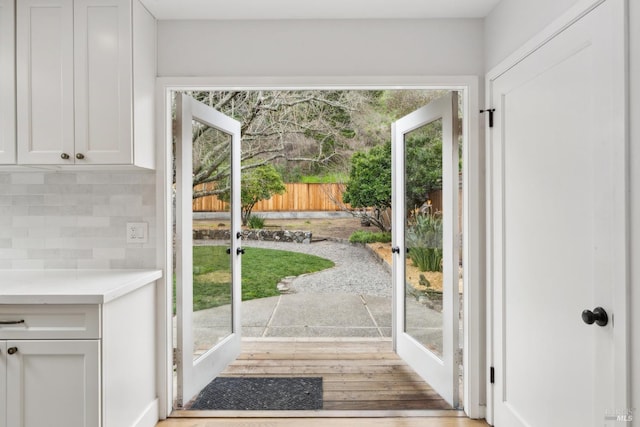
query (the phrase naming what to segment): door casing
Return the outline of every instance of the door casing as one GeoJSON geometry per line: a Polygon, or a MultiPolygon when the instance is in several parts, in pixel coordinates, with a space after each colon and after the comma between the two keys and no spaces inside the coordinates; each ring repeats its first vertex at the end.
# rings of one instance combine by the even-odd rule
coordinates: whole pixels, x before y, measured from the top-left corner
{"type": "Polygon", "coordinates": [[[157,381],[160,406],[159,415],[164,420],[171,412],[174,395],[172,377],[173,358],[172,337],[172,293],[171,282],[165,279],[172,276],[172,223],[171,212],[172,190],[172,148],[171,139],[172,125],[170,95],[172,91],[209,90],[325,90],[414,89],[457,90],[463,100],[463,120],[461,133],[464,142],[463,153],[463,192],[464,196],[463,255],[465,260],[463,361],[464,369],[464,411],[470,418],[485,418],[486,362],[485,304],[484,229],[485,224],[484,185],[484,122],[477,112],[479,108],[479,78],[474,76],[428,77],[387,76],[299,77],[292,76],[275,78],[247,77],[228,78],[220,77],[170,77],[158,78],[156,84],[157,115],[156,119],[159,144],[157,164],[157,178],[158,264],[164,271],[163,279],[158,281],[158,318],[157,381]]]}

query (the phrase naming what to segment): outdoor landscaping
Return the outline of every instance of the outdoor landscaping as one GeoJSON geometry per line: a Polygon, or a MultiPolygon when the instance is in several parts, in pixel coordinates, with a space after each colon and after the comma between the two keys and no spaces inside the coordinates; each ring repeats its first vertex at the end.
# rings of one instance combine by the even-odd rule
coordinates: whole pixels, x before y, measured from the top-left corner
{"type": "MultiPolygon", "coordinates": [[[[334,263],[328,260],[315,256],[293,252],[255,248],[246,248],[242,260],[242,301],[278,295],[277,285],[282,278],[314,272],[333,267],[334,263]]],[[[194,296],[193,307],[194,311],[230,304],[231,293],[230,288],[231,284],[229,256],[226,252],[227,246],[194,246],[193,251],[193,292],[194,296]]]]}
{"type": "MultiPolygon", "coordinates": [[[[442,94],[436,91],[238,91],[190,92],[190,96],[240,121],[242,129],[240,208],[243,227],[241,238],[248,240],[283,241],[307,244],[323,240],[337,240],[366,246],[388,265],[392,266],[391,245],[391,123],[442,94]],[[302,216],[304,211],[348,214],[352,216],[317,219],[275,219],[265,214],[287,212],[302,216]]],[[[406,280],[417,299],[437,300],[442,291],[442,221],[437,214],[440,205],[430,205],[442,188],[442,158],[441,121],[436,121],[411,132],[405,141],[406,158],[412,160],[405,163],[407,228],[406,280]],[[420,209],[428,202],[429,210],[427,214],[420,209]]],[[[193,129],[193,211],[202,214],[193,222],[194,241],[211,243],[228,239],[229,224],[218,214],[229,211],[230,185],[229,140],[214,129],[196,122],[193,129]]],[[[283,277],[318,271],[333,266],[328,260],[290,252],[268,253],[263,249],[247,248],[242,260],[242,300],[278,295],[277,284],[283,277]]],[[[225,246],[194,246],[194,310],[230,303],[228,257],[225,246]]]]}

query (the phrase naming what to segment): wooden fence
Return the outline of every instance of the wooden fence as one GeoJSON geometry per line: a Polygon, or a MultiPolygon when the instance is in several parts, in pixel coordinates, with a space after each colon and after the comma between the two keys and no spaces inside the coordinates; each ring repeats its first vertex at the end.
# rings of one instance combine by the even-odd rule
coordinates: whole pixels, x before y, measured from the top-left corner
{"type": "MultiPolygon", "coordinates": [[[[337,201],[342,205],[342,196],[344,189],[344,184],[337,183],[321,184],[287,183],[285,192],[281,195],[275,195],[271,199],[258,202],[252,211],[257,212],[281,212],[304,211],[339,211],[340,207],[333,201],[337,201]]],[[[207,196],[193,201],[193,212],[223,212],[229,209],[227,204],[221,201],[215,196],[207,196]]],[[[430,193],[430,199],[432,203],[432,212],[442,211],[442,195],[440,189],[430,193]]],[[[462,213],[462,189],[459,189],[459,209],[462,213]]],[[[204,185],[195,186],[195,190],[202,189],[204,185]]]]}
{"type": "MultiPolygon", "coordinates": [[[[327,184],[319,184],[287,183],[286,190],[282,195],[275,195],[271,199],[262,201],[257,203],[253,210],[254,212],[295,211],[339,211],[340,207],[334,202],[336,200],[342,204],[342,196],[344,189],[344,184],[333,183],[327,184]]],[[[215,196],[207,196],[193,201],[193,212],[219,212],[228,210],[227,204],[221,201],[215,196]]],[[[202,185],[195,187],[195,190],[203,189],[202,185]]]]}

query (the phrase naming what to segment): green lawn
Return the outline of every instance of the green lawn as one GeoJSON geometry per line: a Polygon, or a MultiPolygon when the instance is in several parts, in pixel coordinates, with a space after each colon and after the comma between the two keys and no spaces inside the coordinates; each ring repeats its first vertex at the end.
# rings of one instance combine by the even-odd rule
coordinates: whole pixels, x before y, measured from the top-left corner
{"type": "MultiPolygon", "coordinates": [[[[332,261],[315,256],[293,252],[256,248],[245,248],[245,253],[242,257],[242,301],[278,295],[277,285],[283,277],[294,276],[326,269],[335,266],[332,261]]],[[[226,246],[197,246],[193,248],[194,270],[194,311],[218,306],[230,303],[231,296],[230,283],[230,257],[226,252],[226,246]]]]}

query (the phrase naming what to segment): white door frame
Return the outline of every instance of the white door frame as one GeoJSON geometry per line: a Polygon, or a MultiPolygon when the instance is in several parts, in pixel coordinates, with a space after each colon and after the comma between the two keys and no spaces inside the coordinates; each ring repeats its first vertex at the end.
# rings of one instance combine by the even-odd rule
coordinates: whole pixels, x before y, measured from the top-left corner
{"type": "MultiPolygon", "coordinates": [[[[487,108],[492,108],[496,102],[492,98],[493,82],[577,21],[607,0],[582,0],[563,14],[514,52],[487,73],[485,81],[485,100],[487,108]]],[[[494,360],[493,349],[494,342],[493,337],[494,322],[493,313],[494,308],[493,301],[494,290],[492,285],[494,280],[492,268],[494,260],[492,256],[494,244],[492,240],[494,226],[492,221],[493,215],[491,208],[494,202],[494,196],[492,188],[494,166],[491,162],[491,131],[489,130],[486,139],[486,186],[485,190],[487,211],[486,220],[486,252],[487,256],[486,273],[486,303],[487,322],[486,365],[488,369],[492,365],[494,360]]],[[[631,386],[629,373],[631,356],[629,343],[630,315],[628,296],[628,277],[624,284],[615,288],[613,298],[617,321],[616,326],[617,334],[627,337],[624,346],[616,346],[615,351],[615,363],[616,401],[628,400],[631,386]]],[[[493,420],[494,395],[492,385],[487,381],[486,401],[486,420],[491,424],[493,420]]],[[[616,82],[621,85],[627,85],[629,78],[627,68],[625,81],[616,82]]],[[[628,271],[629,258],[627,246],[626,262],[628,271]]],[[[627,132],[627,145],[629,136],[627,132]]],[[[628,211],[624,214],[628,217],[628,211]]],[[[627,123],[628,118],[624,116],[627,123]]]]}
{"type": "Polygon", "coordinates": [[[171,413],[173,397],[171,297],[172,257],[172,221],[170,208],[172,197],[172,150],[171,137],[172,127],[169,96],[172,91],[187,90],[285,90],[412,89],[449,89],[459,91],[463,100],[464,116],[462,130],[464,144],[463,151],[463,191],[464,195],[463,252],[465,263],[464,288],[464,349],[463,353],[464,375],[464,411],[470,418],[485,418],[486,384],[485,284],[484,233],[485,221],[484,186],[484,128],[479,113],[479,78],[475,76],[418,77],[404,76],[391,77],[353,76],[337,77],[166,77],[158,78],[156,95],[157,107],[156,115],[158,140],[157,181],[158,263],[165,272],[157,287],[158,323],[157,373],[158,395],[160,404],[159,415],[163,419],[171,413]]]}

